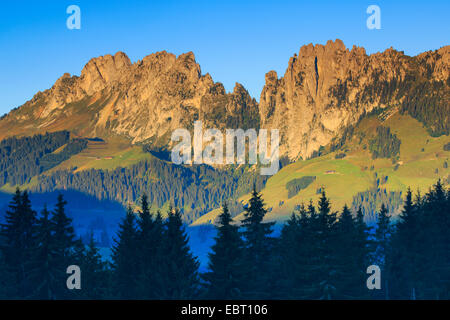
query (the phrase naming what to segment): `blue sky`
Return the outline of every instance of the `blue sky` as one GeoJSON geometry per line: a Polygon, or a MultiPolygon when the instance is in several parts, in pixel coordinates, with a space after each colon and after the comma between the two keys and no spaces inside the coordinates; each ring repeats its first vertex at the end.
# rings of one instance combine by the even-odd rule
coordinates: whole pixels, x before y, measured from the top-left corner
{"type": "Polygon", "coordinates": [[[449,44],[450,29],[449,24],[450,1],[263,1],[234,1],[170,1],[68,1],[11,1],[0,3],[0,115],[32,98],[35,93],[49,88],[65,72],[78,75],[90,58],[123,50],[134,62],[153,52],[164,50],[178,54],[193,51],[204,73],[210,73],[215,81],[223,82],[228,91],[233,89],[235,82],[241,82],[258,101],[264,82],[264,74],[270,70],[276,70],[281,77],[284,73],[289,59],[302,45],[310,43],[325,43],[330,39],[342,39],[348,48],[356,45],[365,47],[368,53],[382,51],[391,46],[410,55],[429,50],[434,50],[449,44]],[[66,26],[66,8],[73,3],[81,8],[81,30],[69,30],[66,26]],[[373,3],[381,8],[381,30],[369,30],[366,26],[366,8],[373,3]]]}

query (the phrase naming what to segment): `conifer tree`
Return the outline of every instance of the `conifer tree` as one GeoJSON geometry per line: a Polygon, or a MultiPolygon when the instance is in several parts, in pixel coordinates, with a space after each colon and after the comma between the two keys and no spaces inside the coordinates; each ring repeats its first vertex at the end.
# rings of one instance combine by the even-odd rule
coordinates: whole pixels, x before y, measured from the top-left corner
{"type": "Polygon", "coordinates": [[[107,297],[108,276],[106,268],[106,263],[102,261],[101,256],[95,242],[93,233],[91,231],[89,243],[85,252],[84,260],[81,266],[82,272],[82,290],[81,294],[83,299],[102,299],[107,297]]]}
{"type": "Polygon", "coordinates": [[[153,253],[153,260],[151,274],[152,287],[150,292],[153,297],[157,299],[162,295],[163,289],[165,285],[162,274],[163,274],[164,263],[165,259],[163,249],[164,251],[164,242],[163,244],[164,237],[165,227],[162,216],[160,211],[158,210],[154,219],[153,224],[153,244],[154,248],[153,253]]]}
{"type": "Polygon", "coordinates": [[[317,241],[319,237],[316,208],[314,206],[311,199],[307,209],[300,209],[299,228],[300,234],[298,250],[299,269],[297,272],[301,277],[303,284],[297,291],[295,298],[300,299],[317,299],[320,295],[320,283],[322,276],[320,273],[320,262],[321,262],[317,253],[317,241]]]}
{"type": "Polygon", "coordinates": [[[364,220],[364,215],[360,206],[356,212],[356,216],[354,220],[355,226],[355,249],[352,254],[354,258],[358,272],[359,277],[358,288],[356,291],[356,296],[362,298],[367,298],[367,289],[365,284],[365,280],[367,276],[366,272],[367,268],[371,263],[370,258],[370,250],[372,242],[369,240],[370,232],[371,228],[367,226],[364,220]]]}
{"type": "Polygon", "coordinates": [[[199,263],[190,250],[188,243],[188,238],[181,219],[181,215],[180,210],[176,209],[169,212],[165,225],[163,252],[164,262],[164,266],[162,276],[165,285],[162,289],[161,299],[192,299],[197,296],[199,289],[199,284],[198,271],[199,263]]]}
{"type": "MultiPolygon", "coordinates": [[[[81,265],[85,262],[86,250],[86,246],[83,241],[82,237],[81,236],[76,239],[73,247],[72,260],[74,264],[81,265]]],[[[91,233],[93,232],[89,232],[88,235],[87,240],[89,244],[91,233]]]]}
{"type": "Polygon", "coordinates": [[[389,240],[392,232],[392,228],[390,220],[390,216],[386,207],[383,203],[378,214],[377,227],[375,233],[376,242],[377,246],[376,253],[376,257],[380,266],[384,266],[387,253],[389,250],[389,240]]]}
{"type": "Polygon", "coordinates": [[[72,223],[72,219],[67,216],[65,211],[65,207],[67,203],[64,199],[63,195],[59,194],[57,198],[57,202],[51,218],[55,254],[54,261],[54,265],[57,271],[55,278],[58,286],[55,290],[58,298],[66,298],[73,297],[77,292],[67,290],[66,281],[67,276],[66,273],[67,267],[79,263],[74,255],[74,251],[76,244],[74,229],[72,223]]]}
{"type": "MultiPolygon", "coordinates": [[[[16,290],[12,275],[13,275],[10,269],[9,269],[4,256],[2,250],[0,250],[0,299],[4,300],[9,299],[15,298],[15,290],[16,290]]],[[[0,246],[2,245],[3,241],[3,240],[0,235],[0,246]]]]}
{"type": "Polygon", "coordinates": [[[242,221],[243,232],[245,244],[245,269],[247,281],[246,280],[245,297],[252,299],[269,298],[272,294],[270,287],[273,283],[273,279],[270,278],[273,264],[271,253],[274,247],[273,238],[270,236],[273,232],[272,228],[274,224],[273,222],[262,222],[267,211],[264,206],[263,199],[254,186],[248,207],[245,209],[244,218],[242,221]]]}
{"type": "Polygon", "coordinates": [[[147,196],[144,194],[141,198],[141,211],[139,211],[138,228],[137,240],[138,242],[139,274],[139,297],[146,299],[154,299],[158,297],[157,293],[158,289],[156,285],[159,275],[157,272],[158,266],[161,262],[158,256],[160,252],[160,243],[162,236],[162,229],[157,230],[153,218],[151,214],[147,196]]]}
{"type": "Polygon", "coordinates": [[[450,237],[449,233],[450,223],[450,215],[449,194],[450,190],[446,190],[439,179],[424,197],[423,201],[419,204],[415,204],[419,212],[419,223],[421,227],[418,236],[421,246],[417,247],[415,251],[416,255],[415,262],[417,276],[414,281],[415,295],[418,299],[445,299],[449,297],[450,279],[450,237]]]}
{"type": "Polygon", "coordinates": [[[22,262],[22,247],[23,247],[21,239],[20,222],[21,199],[22,195],[20,189],[17,188],[13,197],[8,206],[4,219],[5,219],[5,223],[1,225],[0,236],[1,254],[3,265],[3,269],[10,277],[10,286],[8,291],[12,299],[19,296],[18,288],[19,290],[20,277],[19,268],[16,267],[22,262]]]}
{"type": "Polygon", "coordinates": [[[360,241],[360,247],[365,248],[365,249],[361,258],[361,261],[362,265],[365,265],[367,261],[368,257],[367,255],[369,250],[369,242],[368,238],[370,233],[371,228],[367,226],[367,225],[364,220],[364,214],[363,214],[361,206],[360,206],[357,211],[356,213],[355,222],[356,231],[358,240],[360,241]]]}
{"type": "Polygon", "coordinates": [[[21,226],[23,233],[23,242],[26,248],[25,252],[26,256],[25,259],[29,259],[32,253],[36,246],[36,230],[37,216],[36,212],[32,209],[31,204],[27,190],[22,192],[21,211],[21,226]]]}
{"type": "Polygon", "coordinates": [[[119,229],[117,233],[117,239],[114,239],[114,244],[112,251],[113,291],[118,299],[137,299],[137,278],[138,270],[137,253],[136,249],[138,244],[137,241],[137,234],[135,222],[135,217],[132,209],[129,205],[125,217],[119,226],[119,229]]]}
{"type": "Polygon", "coordinates": [[[316,245],[316,250],[318,258],[318,265],[317,265],[321,279],[319,284],[320,288],[321,299],[330,299],[335,295],[336,291],[335,277],[336,273],[336,264],[334,252],[337,245],[335,228],[336,218],[336,213],[332,212],[329,199],[326,196],[325,190],[323,190],[320,199],[319,197],[317,218],[315,219],[316,245]]]}
{"type": "Polygon", "coordinates": [[[445,299],[449,297],[450,281],[450,264],[449,223],[449,215],[450,211],[448,193],[443,187],[439,180],[423,197],[418,193],[413,202],[411,193],[409,189],[396,227],[396,231],[392,238],[392,252],[388,262],[392,297],[398,299],[445,299]]]}
{"type": "Polygon", "coordinates": [[[65,211],[65,207],[67,204],[62,194],[58,194],[57,201],[51,220],[53,227],[54,237],[56,245],[56,251],[59,259],[58,263],[62,263],[66,264],[70,262],[73,255],[73,250],[76,242],[74,229],[72,223],[72,219],[68,217],[65,211]]]}
{"type": "Polygon", "coordinates": [[[450,213],[449,194],[450,190],[446,191],[440,179],[439,179],[429,192],[425,195],[425,205],[423,206],[422,221],[423,228],[421,233],[422,247],[418,263],[423,265],[425,271],[423,276],[417,280],[422,282],[420,292],[416,292],[419,298],[444,299],[450,296],[449,290],[450,286],[450,213]],[[427,233],[423,233],[426,228],[427,233]],[[424,259],[421,262],[420,258],[424,259]]]}
{"type": "MultiPolygon", "coordinates": [[[[386,207],[383,203],[378,214],[377,221],[377,225],[375,233],[375,256],[374,258],[375,262],[380,268],[385,280],[389,278],[387,266],[387,259],[389,258],[391,246],[392,227],[390,219],[391,217],[386,207]]],[[[382,287],[383,294],[387,300],[389,297],[389,286],[386,281],[382,287]]]]}
{"type": "Polygon", "coordinates": [[[307,213],[312,220],[316,219],[317,217],[316,209],[313,203],[311,198],[310,201],[308,205],[307,212],[307,213]]]}
{"type": "Polygon", "coordinates": [[[281,297],[287,299],[294,298],[295,294],[294,292],[298,291],[303,284],[300,280],[298,274],[301,269],[302,258],[298,251],[301,245],[300,240],[300,233],[299,218],[295,212],[293,212],[289,220],[284,225],[282,229],[280,238],[277,244],[277,250],[276,251],[281,263],[279,265],[279,273],[280,277],[278,281],[279,285],[277,289],[280,293],[281,297]]]}
{"type": "Polygon", "coordinates": [[[30,278],[30,272],[32,268],[32,259],[34,252],[36,248],[36,230],[37,216],[36,212],[32,209],[31,204],[27,190],[24,190],[22,194],[21,208],[20,212],[21,216],[20,220],[24,246],[21,267],[22,277],[22,284],[20,287],[24,296],[28,298],[33,290],[33,286],[32,282],[30,278]]]}
{"type": "Polygon", "coordinates": [[[13,278],[16,293],[19,298],[26,298],[31,294],[32,286],[29,275],[30,273],[32,257],[36,246],[36,212],[31,207],[31,203],[26,190],[22,193],[18,187],[8,208],[5,215],[5,223],[1,227],[1,233],[3,237],[2,251],[6,262],[6,268],[10,271],[13,278]]]}
{"type": "MultiPolygon", "coordinates": [[[[419,192],[416,199],[417,204],[413,203],[411,190],[408,188],[403,208],[399,216],[399,220],[395,227],[395,232],[392,237],[392,249],[388,259],[390,287],[392,287],[395,298],[404,298],[408,297],[412,289],[414,280],[417,276],[413,274],[415,260],[416,253],[418,242],[418,238],[421,226],[419,224],[419,209],[422,202],[419,192]]],[[[385,297],[390,297],[387,293],[385,297]]]]}
{"type": "Polygon", "coordinates": [[[61,272],[61,271],[56,268],[56,246],[53,235],[53,230],[50,218],[50,214],[45,205],[37,224],[37,246],[35,254],[33,258],[33,269],[31,273],[34,286],[34,291],[32,297],[36,299],[47,299],[49,300],[58,298],[57,293],[58,284],[57,281],[61,272]]]}
{"type": "Polygon", "coordinates": [[[212,251],[209,255],[209,271],[204,276],[206,283],[206,297],[214,299],[237,299],[241,297],[242,291],[242,285],[245,280],[242,276],[243,242],[238,231],[238,227],[234,225],[226,203],[224,203],[217,227],[217,235],[215,238],[215,244],[211,247],[212,251]]]}
{"type": "Polygon", "coordinates": [[[335,275],[336,291],[337,297],[343,299],[350,299],[361,298],[362,289],[365,287],[364,274],[364,270],[356,258],[362,248],[359,247],[364,244],[360,243],[358,237],[358,232],[355,221],[347,205],[344,205],[342,212],[336,224],[336,234],[337,245],[335,246],[336,276],[335,275]]]}
{"type": "Polygon", "coordinates": [[[299,233],[297,240],[298,243],[291,254],[296,256],[297,263],[295,270],[297,286],[291,288],[292,292],[291,291],[292,298],[299,299],[317,299],[320,295],[320,283],[322,279],[321,269],[320,266],[322,262],[320,257],[317,252],[319,235],[317,211],[311,199],[306,209],[304,206],[300,206],[299,216],[297,219],[299,233]]]}

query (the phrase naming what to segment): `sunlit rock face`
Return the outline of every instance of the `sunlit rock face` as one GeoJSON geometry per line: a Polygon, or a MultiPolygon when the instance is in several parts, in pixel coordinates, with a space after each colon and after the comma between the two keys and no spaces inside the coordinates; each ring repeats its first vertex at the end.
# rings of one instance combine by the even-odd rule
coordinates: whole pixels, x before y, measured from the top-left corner
{"type": "Polygon", "coordinates": [[[376,107],[384,108],[401,104],[408,95],[410,83],[416,81],[445,83],[444,93],[448,92],[450,50],[449,46],[412,57],[391,49],[368,56],[363,48],[354,47],[349,51],[340,40],[328,41],[326,45],[308,45],[301,47],[299,53],[290,58],[285,74],[280,79],[274,70],[266,74],[265,85],[261,93],[259,105],[241,84],[237,83],[233,91],[228,94],[221,83],[215,82],[209,74],[203,74],[192,52],[176,56],[165,51],[152,54],[134,63],[122,52],[91,59],[82,70],[80,76],[62,75],[50,89],[38,93],[29,101],[0,120],[0,139],[12,135],[25,135],[66,129],[77,135],[106,137],[112,135],[118,135],[129,138],[132,143],[147,143],[156,147],[169,147],[171,133],[178,128],[192,129],[195,120],[202,120],[205,127],[224,128],[263,128],[280,130],[280,155],[286,155],[292,160],[308,157],[321,146],[325,146],[347,126],[355,123],[361,116],[376,107]]]}
{"type": "Polygon", "coordinates": [[[418,80],[431,82],[436,81],[448,82],[449,70],[450,46],[444,47],[437,51],[424,53],[416,57],[410,57],[392,49],[379,53],[367,55],[364,48],[354,47],[350,50],[345,47],[342,41],[328,41],[326,45],[309,45],[301,47],[300,51],[291,58],[284,76],[279,79],[275,71],[271,71],[266,74],[266,83],[262,91],[259,104],[261,127],[279,128],[282,136],[281,152],[288,155],[290,159],[307,158],[321,146],[327,145],[346,126],[355,123],[361,116],[376,107],[384,108],[401,104],[408,92],[408,88],[402,92],[402,84],[407,88],[410,82],[418,80]]]}

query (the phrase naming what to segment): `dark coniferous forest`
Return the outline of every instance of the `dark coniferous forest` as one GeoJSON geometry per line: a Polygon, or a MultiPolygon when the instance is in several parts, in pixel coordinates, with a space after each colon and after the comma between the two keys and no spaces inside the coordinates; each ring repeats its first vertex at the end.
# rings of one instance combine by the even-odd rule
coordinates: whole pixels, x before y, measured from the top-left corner
{"type": "Polygon", "coordinates": [[[318,203],[301,204],[284,225],[279,236],[274,235],[274,223],[263,219],[267,211],[260,193],[254,189],[241,221],[234,222],[225,200],[217,224],[217,234],[209,256],[208,270],[200,274],[198,261],[189,247],[187,234],[178,208],[169,208],[167,214],[150,213],[151,203],[146,195],[141,195],[139,211],[128,207],[120,224],[112,248],[111,258],[106,261],[102,257],[92,234],[87,244],[76,237],[71,219],[66,215],[66,200],[60,195],[54,208],[45,208],[40,212],[34,211],[28,192],[17,189],[11,200],[0,230],[0,299],[450,299],[450,193],[439,181],[424,195],[407,192],[400,215],[395,221],[384,203],[378,211],[374,228],[367,225],[361,208],[353,210],[345,206],[337,212],[323,189],[318,203]],[[68,290],[66,283],[69,274],[65,271],[69,265],[78,265],[81,271],[81,289],[68,290]],[[369,289],[367,268],[372,265],[380,267],[381,283],[379,289],[369,289]]]}
{"type": "Polygon", "coordinates": [[[94,169],[85,170],[74,173],[68,170],[59,170],[47,175],[37,176],[38,184],[31,191],[46,192],[57,189],[76,190],[94,196],[98,199],[116,200],[124,204],[131,202],[140,197],[141,194],[146,193],[153,204],[159,208],[170,201],[181,210],[183,221],[190,223],[202,215],[218,206],[225,200],[233,201],[236,206],[238,197],[251,191],[251,185],[256,184],[260,189],[264,184],[267,178],[245,170],[245,167],[217,170],[207,165],[195,165],[191,167],[178,166],[153,158],[138,163],[126,168],[120,167],[112,170],[94,169]]]}
{"type": "MultiPolygon", "coordinates": [[[[223,201],[228,200],[233,214],[243,209],[237,198],[251,191],[251,187],[254,183],[258,188],[262,188],[268,177],[259,175],[243,166],[239,167],[234,166],[221,171],[207,165],[195,165],[191,167],[177,166],[155,157],[145,160],[127,167],[119,167],[111,170],[99,169],[91,169],[74,172],[76,168],[62,170],[48,171],[72,156],[79,153],[87,147],[88,139],[84,138],[71,138],[69,131],[60,131],[52,133],[38,134],[31,137],[13,137],[0,141],[0,187],[8,183],[12,186],[28,184],[34,176],[38,182],[29,186],[31,192],[51,192],[58,189],[71,190],[76,190],[95,197],[100,200],[112,200],[117,201],[125,205],[135,200],[145,193],[153,205],[160,207],[166,203],[171,202],[181,210],[183,222],[191,223],[202,215],[219,206],[223,201]]],[[[143,150],[150,153],[144,144],[143,150]]]]}
{"type": "Polygon", "coordinates": [[[7,183],[14,185],[21,185],[29,182],[32,177],[56,166],[73,155],[78,153],[87,147],[87,140],[78,138],[74,139],[70,139],[70,132],[66,131],[52,132],[54,133],[39,134],[29,137],[23,137],[19,138],[15,137],[8,138],[0,141],[0,187],[7,183]],[[60,152],[54,152],[61,148],[60,152]]]}

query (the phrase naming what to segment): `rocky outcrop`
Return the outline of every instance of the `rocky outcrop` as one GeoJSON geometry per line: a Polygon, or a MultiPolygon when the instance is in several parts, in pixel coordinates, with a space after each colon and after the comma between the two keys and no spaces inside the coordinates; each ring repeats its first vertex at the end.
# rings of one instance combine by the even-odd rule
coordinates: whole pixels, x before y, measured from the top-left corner
{"type": "Polygon", "coordinates": [[[281,138],[280,153],[294,160],[307,157],[339,135],[342,129],[357,122],[361,116],[377,107],[398,106],[406,105],[419,114],[415,116],[430,121],[429,117],[422,117],[423,108],[428,108],[439,115],[439,123],[430,122],[430,126],[441,132],[449,129],[449,80],[450,46],[411,57],[392,49],[367,56],[364,48],[354,47],[349,51],[340,40],[328,41],[326,45],[308,45],[301,47],[299,53],[290,58],[286,72],[280,79],[274,70],[267,73],[259,104],[252,98],[241,84],[237,83],[233,91],[228,94],[221,83],[214,82],[209,74],[203,74],[192,52],[176,56],[165,51],[152,54],[133,64],[123,52],[91,59],[85,66],[79,77],[65,74],[48,90],[38,93],[21,107],[14,110],[0,120],[0,139],[12,135],[29,135],[34,133],[66,129],[79,135],[104,137],[115,135],[127,137],[134,143],[148,143],[156,147],[167,146],[172,131],[178,128],[191,128],[195,120],[203,120],[205,127],[226,128],[256,128],[279,129],[281,138]]]}
{"type": "Polygon", "coordinates": [[[224,128],[228,126],[245,128],[258,126],[259,114],[256,100],[252,98],[242,85],[237,84],[233,92],[227,93],[221,83],[215,83],[209,74],[202,75],[200,67],[196,62],[192,52],[178,56],[165,52],[152,54],[133,64],[124,53],[118,52],[114,56],[108,55],[90,60],[83,69],[79,77],[66,74],[56,81],[51,89],[39,93],[21,107],[13,111],[1,120],[0,138],[19,133],[21,128],[25,128],[29,134],[64,128],[81,135],[94,136],[105,136],[113,134],[129,137],[133,143],[146,142],[160,146],[168,144],[171,132],[177,128],[191,128],[194,120],[199,119],[204,120],[205,126],[224,128]]]}
{"type": "Polygon", "coordinates": [[[384,108],[388,106],[401,105],[409,89],[418,81],[434,82],[441,80],[448,89],[449,67],[449,45],[437,51],[424,53],[414,58],[409,57],[400,52],[391,49],[368,56],[363,48],[354,47],[349,51],[340,40],[328,41],[326,45],[304,45],[290,60],[284,76],[279,79],[275,71],[271,71],[266,74],[266,83],[261,94],[259,107],[262,127],[278,128],[281,134],[282,144],[279,149],[291,159],[306,158],[321,146],[327,145],[345,127],[355,123],[361,116],[376,107],[384,108]]]}

